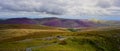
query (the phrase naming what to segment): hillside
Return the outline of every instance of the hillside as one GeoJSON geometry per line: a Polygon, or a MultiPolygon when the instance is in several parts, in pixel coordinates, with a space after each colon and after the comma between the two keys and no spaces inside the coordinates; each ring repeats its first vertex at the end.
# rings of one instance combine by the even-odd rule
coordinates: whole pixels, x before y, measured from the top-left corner
{"type": "Polygon", "coordinates": [[[42,30],[46,29],[44,30],[49,29],[60,29],[58,28],[52,27],[40,25],[38,25],[30,24],[32,25],[28,24],[0,24],[0,29],[42,29],[42,30]]]}
{"type": "Polygon", "coordinates": [[[120,49],[119,50],[120,40],[120,33],[119,35],[120,31],[120,27],[119,26],[115,26],[99,27],[87,27],[74,29],[70,28],[71,29],[62,28],[47,26],[36,24],[0,24],[0,51],[60,51],[58,50],[67,51],[119,51],[120,49]]]}
{"type": "Polygon", "coordinates": [[[120,50],[119,48],[120,40],[119,36],[120,38],[120,31],[119,31],[120,29],[115,29],[103,31],[96,31],[94,30],[90,31],[74,32],[69,32],[65,31],[63,32],[57,31],[59,32],[55,31],[42,31],[38,29],[1,29],[0,32],[0,51],[15,51],[13,50],[18,51],[16,50],[21,51],[25,51],[29,50],[34,51],[58,51],[60,50],[65,51],[69,50],[67,51],[118,51],[120,50]],[[62,38],[60,39],[59,40],[59,35],[62,38]]]}
{"type": "Polygon", "coordinates": [[[100,20],[94,20],[80,19],[67,19],[52,17],[48,18],[33,18],[35,19],[27,18],[12,18],[4,20],[0,20],[0,24],[21,24],[34,25],[41,25],[55,27],[69,28],[75,28],[88,27],[97,27],[110,26],[119,26],[120,25],[120,21],[114,21],[100,20]]]}
{"type": "Polygon", "coordinates": [[[3,20],[0,21],[0,24],[32,24],[37,25],[35,24],[39,25],[43,25],[48,26],[57,27],[70,28],[83,27],[91,27],[95,25],[95,23],[87,20],[83,20],[71,19],[65,19],[52,17],[50,18],[38,18],[34,19],[26,18],[14,18],[3,20]]]}
{"type": "Polygon", "coordinates": [[[120,21],[110,20],[102,20],[93,19],[89,20],[91,21],[98,24],[98,26],[120,26],[120,21]]]}

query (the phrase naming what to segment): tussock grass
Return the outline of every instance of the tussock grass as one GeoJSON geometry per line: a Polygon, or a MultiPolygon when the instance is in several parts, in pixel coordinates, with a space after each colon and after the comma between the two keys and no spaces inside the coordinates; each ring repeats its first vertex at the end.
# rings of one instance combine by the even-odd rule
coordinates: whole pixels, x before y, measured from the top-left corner
{"type": "Polygon", "coordinates": [[[96,30],[98,31],[94,30],[90,31],[71,32],[66,29],[57,29],[59,28],[55,29],[27,29],[21,28],[23,29],[15,28],[11,29],[13,28],[6,29],[8,28],[2,29],[0,27],[0,51],[10,51],[8,50],[15,51],[13,50],[17,51],[18,49],[22,51],[26,51],[24,50],[28,47],[37,46],[45,44],[60,43],[65,43],[64,45],[62,44],[57,44],[52,46],[48,46],[43,48],[33,48],[33,51],[44,51],[55,50],[53,51],[62,50],[78,51],[86,51],[84,50],[91,51],[119,51],[120,49],[119,50],[120,45],[119,47],[120,43],[120,31],[119,27],[118,29],[114,28],[116,29],[110,29],[106,30],[106,28],[104,32],[104,30],[100,31],[96,30]],[[52,37],[56,37],[57,36],[63,36],[69,38],[63,41],[60,41],[55,39],[49,40],[42,40],[38,38],[52,37]]]}

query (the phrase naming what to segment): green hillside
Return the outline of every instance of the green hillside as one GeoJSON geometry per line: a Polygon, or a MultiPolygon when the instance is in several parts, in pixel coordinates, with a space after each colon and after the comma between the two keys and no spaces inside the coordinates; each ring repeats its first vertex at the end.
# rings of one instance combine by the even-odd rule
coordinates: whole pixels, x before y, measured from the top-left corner
{"type": "Polygon", "coordinates": [[[16,28],[12,29],[13,28],[6,29],[8,28],[4,29],[0,29],[0,51],[26,51],[30,50],[35,51],[119,51],[120,49],[119,50],[120,40],[120,36],[119,32],[120,34],[120,29],[109,29],[105,31],[98,31],[98,28],[97,31],[93,30],[89,31],[84,31],[76,32],[64,31],[60,29],[60,31],[57,27],[57,29],[49,29],[49,26],[48,29],[41,30],[41,28],[39,29],[20,29],[16,28]]]}
{"type": "Polygon", "coordinates": [[[39,25],[33,25],[25,24],[27,25],[23,24],[0,24],[0,29],[59,29],[57,28],[47,26],[39,25]]]}

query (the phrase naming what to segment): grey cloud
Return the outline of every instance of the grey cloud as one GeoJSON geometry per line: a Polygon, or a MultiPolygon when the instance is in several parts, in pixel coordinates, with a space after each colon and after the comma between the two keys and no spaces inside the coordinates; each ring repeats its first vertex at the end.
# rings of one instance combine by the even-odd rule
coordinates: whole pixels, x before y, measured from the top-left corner
{"type": "Polygon", "coordinates": [[[95,5],[102,8],[108,8],[112,6],[109,1],[103,1],[101,0],[95,5]]]}
{"type": "MultiPolygon", "coordinates": [[[[72,15],[70,14],[79,15],[88,15],[92,14],[93,15],[102,14],[104,15],[110,13],[114,14],[115,13],[111,13],[114,11],[110,11],[105,8],[109,8],[113,6],[114,6],[119,8],[120,6],[120,0],[113,0],[115,1],[111,0],[0,0],[0,12],[36,12],[49,14],[58,15],[64,15],[68,14],[72,15]],[[110,3],[113,2],[113,4],[110,3]],[[94,3],[92,2],[95,1],[94,3]],[[95,3],[97,4],[94,4],[95,3]]],[[[113,9],[116,10],[118,9],[113,9]]],[[[120,12],[120,11],[116,11],[119,12],[120,12]]]]}
{"type": "Polygon", "coordinates": [[[114,3],[113,3],[116,7],[120,7],[120,0],[114,0],[114,3]]]}
{"type": "Polygon", "coordinates": [[[32,1],[30,2],[29,0],[20,0],[22,1],[16,0],[12,0],[8,2],[8,0],[3,0],[5,1],[0,0],[0,6],[2,7],[1,10],[2,11],[13,11],[17,12],[21,11],[32,12],[43,12],[51,14],[63,14],[64,10],[63,9],[59,7],[60,6],[54,3],[56,2],[52,2],[48,3],[49,0],[47,2],[45,1],[40,0],[43,2],[41,3],[40,1],[34,0],[36,1],[30,0],[32,1]],[[30,3],[33,2],[35,3],[30,3]],[[37,3],[38,3],[38,4],[37,5],[37,3]],[[41,5],[42,4],[44,5],[41,5]]]}
{"type": "Polygon", "coordinates": [[[108,9],[106,10],[111,12],[111,14],[116,15],[120,15],[120,9],[108,9]]]}

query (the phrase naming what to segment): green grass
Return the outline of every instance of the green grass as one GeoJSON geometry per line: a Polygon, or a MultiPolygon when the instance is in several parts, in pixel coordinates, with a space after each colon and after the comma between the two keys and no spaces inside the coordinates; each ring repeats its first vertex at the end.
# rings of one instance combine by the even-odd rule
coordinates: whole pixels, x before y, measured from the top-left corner
{"type": "Polygon", "coordinates": [[[97,51],[93,48],[91,48],[93,47],[88,44],[83,44],[85,45],[81,45],[77,47],[73,46],[65,45],[66,46],[60,45],[48,46],[49,47],[41,48],[36,48],[32,50],[35,51],[97,51]]]}
{"type": "Polygon", "coordinates": [[[50,30],[46,29],[20,29],[16,28],[15,30],[15,28],[11,29],[13,28],[7,29],[7,28],[5,29],[0,29],[0,51],[15,51],[13,50],[18,51],[16,50],[25,51],[26,49],[27,48],[32,47],[36,47],[31,49],[34,51],[59,51],[57,50],[66,51],[119,51],[120,49],[119,50],[120,40],[120,31],[119,27],[118,29],[110,29],[103,31],[94,30],[90,31],[84,31],[76,32],[64,31],[62,31],[66,29],[55,29],[51,30],[50,28],[50,30]],[[54,38],[51,40],[44,40],[44,38],[46,39],[48,37],[55,37],[58,36],[62,36],[68,38],[62,41],[56,38],[54,38]],[[38,47],[40,46],[44,46],[46,47],[38,47]],[[51,46],[46,46],[48,45],[49,45],[51,46]],[[44,30],[46,31],[43,31],[44,30]]]}
{"type": "Polygon", "coordinates": [[[59,29],[57,28],[47,26],[39,25],[31,25],[25,24],[27,25],[23,24],[0,24],[0,29],[46,29],[44,30],[49,29],[59,29]]]}
{"type": "Polygon", "coordinates": [[[54,45],[41,48],[37,47],[39,48],[33,48],[33,51],[96,51],[96,50],[92,45],[88,44],[79,44],[78,42],[72,41],[70,40],[72,39],[68,39],[66,40],[65,40],[67,44],[63,45],[60,44],[56,44],[54,45]]]}

